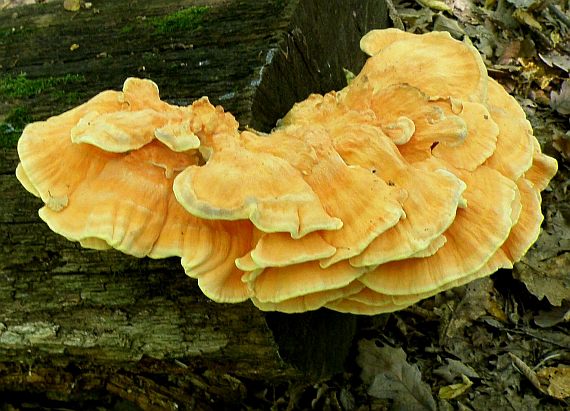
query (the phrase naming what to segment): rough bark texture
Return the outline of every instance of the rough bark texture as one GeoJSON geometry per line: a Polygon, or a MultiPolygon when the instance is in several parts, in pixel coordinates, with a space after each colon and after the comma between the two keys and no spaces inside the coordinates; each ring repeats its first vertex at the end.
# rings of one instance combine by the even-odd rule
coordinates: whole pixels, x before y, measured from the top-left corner
{"type": "Polygon", "coordinates": [[[66,12],[60,2],[0,11],[0,136],[3,146],[0,153],[0,392],[38,392],[60,400],[87,400],[102,395],[116,395],[147,409],[184,409],[219,398],[231,404],[246,395],[243,380],[273,381],[322,376],[341,370],[354,332],[355,318],[328,312],[297,316],[261,313],[250,304],[225,305],[213,303],[201,294],[194,281],[186,277],[177,259],[157,260],[131,258],[120,253],[89,251],[52,233],[36,214],[42,203],[24,190],[13,175],[18,160],[14,142],[22,121],[40,120],[63,111],[106,88],[118,89],[127,76],[149,77],[159,84],[163,98],[182,105],[205,94],[237,116],[241,124],[267,130],[294,104],[312,92],[323,92],[344,86],[343,68],[358,70],[365,58],[358,50],[358,39],[368,30],[386,25],[385,6],[381,0],[244,1],[146,1],[104,1],[75,13],[66,12]]]}

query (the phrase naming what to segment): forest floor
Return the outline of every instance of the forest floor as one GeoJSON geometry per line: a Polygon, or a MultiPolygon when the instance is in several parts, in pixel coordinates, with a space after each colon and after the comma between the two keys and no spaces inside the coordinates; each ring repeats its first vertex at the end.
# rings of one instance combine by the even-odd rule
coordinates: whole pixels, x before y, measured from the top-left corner
{"type": "Polygon", "coordinates": [[[540,239],[513,271],[506,270],[434,297],[405,310],[362,320],[357,343],[354,348],[352,370],[344,375],[312,387],[290,390],[289,399],[283,399],[284,409],[305,408],[339,410],[565,410],[570,408],[570,183],[570,79],[570,14],[568,3],[533,0],[444,0],[393,0],[390,15],[394,26],[415,33],[442,30],[448,31],[456,38],[468,38],[483,56],[490,76],[498,80],[522,105],[545,152],[559,160],[559,172],[543,196],[544,225],[540,239]]]}
{"type": "MultiPolygon", "coordinates": [[[[298,381],[276,383],[244,382],[246,389],[240,405],[224,402],[224,398],[212,398],[212,409],[277,410],[295,410],[300,409],[361,411],[368,410],[563,410],[570,408],[570,185],[570,79],[570,9],[567,1],[509,0],[388,0],[393,26],[415,33],[444,29],[457,38],[468,38],[483,56],[490,76],[498,80],[522,105],[545,152],[559,160],[559,172],[543,196],[544,226],[539,241],[512,271],[504,271],[436,296],[399,312],[360,319],[357,337],[345,373],[315,384],[298,381]]],[[[0,405],[0,410],[39,409],[68,409],[64,407],[37,407],[33,400],[21,398],[0,405]]],[[[134,404],[111,398],[106,405],[91,406],[86,404],[84,409],[139,410],[134,404]]],[[[0,7],[15,6],[19,1],[2,0],[0,7]]]]}

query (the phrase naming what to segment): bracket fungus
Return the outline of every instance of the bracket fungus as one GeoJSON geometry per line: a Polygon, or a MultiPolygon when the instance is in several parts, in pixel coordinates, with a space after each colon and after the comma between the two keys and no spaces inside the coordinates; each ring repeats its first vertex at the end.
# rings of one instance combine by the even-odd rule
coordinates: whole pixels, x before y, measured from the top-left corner
{"type": "Polygon", "coordinates": [[[133,256],[157,258],[180,256],[185,270],[209,298],[223,303],[250,300],[261,309],[297,312],[325,307],[343,312],[375,314],[403,308],[422,299],[515,264],[538,237],[541,223],[540,194],[557,171],[557,161],[543,154],[521,107],[497,82],[489,78],[478,51],[442,32],[416,35],[389,28],[368,33],[361,41],[361,49],[370,56],[362,70],[344,90],[311,96],[295,105],[270,134],[240,130],[233,116],[203,98],[184,108],[160,100],[157,86],[149,80],[128,78],[122,91],[106,91],[66,113],[26,126],[18,145],[20,162],[15,174],[25,188],[45,202],[38,214],[55,232],[86,247],[100,249],[114,248],[133,256]]]}

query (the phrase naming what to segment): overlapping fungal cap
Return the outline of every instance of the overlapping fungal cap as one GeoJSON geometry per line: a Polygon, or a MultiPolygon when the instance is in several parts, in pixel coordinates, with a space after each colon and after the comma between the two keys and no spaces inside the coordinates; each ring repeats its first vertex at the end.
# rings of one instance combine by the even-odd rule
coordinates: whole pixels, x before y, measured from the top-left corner
{"type": "MultiPolygon", "coordinates": [[[[372,109],[379,116],[384,116],[382,103],[374,98],[381,92],[374,78],[388,70],[394,62],[385,60],[397,45],[401,50],[410,50],[410,63],[401,67],[400,78],[405,84],[414,86],[428,97],[428,105],[436,103],[443,109],[446,117],[453,112],[465,121],[468,132],[462,144],[444,144],[437,138],[433,140],[429,153],[419,154],[414,136],[398,147],[401,154],[416,168],[432,171],[446,169],[467,184],[463,196],[466,203],[458,208],[454,221],[442,234],[447,241],[432,255],[412,256],[382,264],[364,274],[358,281],[366,286],[360,292],[327,304],[329,308],[351,312],[374,313],[390,311],[404,307],[426,297],[492,273],[501,268],[509,268],[522,257],[538,236],[542,219],[540,208],[540,192],[557,171],[556,161],[540,152],[540,147],[520,106],[497,82],[484,75],[478,86],[463,80],[465,67],[483,67],[478,55],[472,48],[454,40],[445,33],[432,33],[421,36],[413,36],[393,30],[370,32],[362,41],[363,50],[372,55],[359,75],[361,81],[343,90],[342,102],[372,109]],[[441,44],[447,43],[450,50],[441,54],[434,48],[416,48],[421,38],[431,38],[425,45],[437,38],[441,44]],[[433,53],[433,71],[423,66],[419,75],[415,61],[422,62],[426,52],[433,53]],[[464,61],[444,63],[452,51],[458,56],[477,61],[464,61]],[[374,90],[367,99],[361,88],[370,88],[369,82],[374,90]],[[419,76],[429,85],[424,87],[416,80],[419,76]],[[443,88],[436,90],[431,88],[438,83],[444,83],[443,88]],[[449,84],[458,84],[459,88],[449,89],[449,84]],[[449,80],[441,82],[442,74],[449,80]],[[444,106],[451,103],[451,111],[444,106]]],[[[471,79],[477,79],[482,70],[474,70],[471,79]]]]}
{"type": "Polygon", "coordinates": [[[390,29],[369,32],[361,41],[361,48],[371,56],[351,84],[341,91],[312,96],[294,106],[271,134],[249,130],[240,132],[235,119],[203,98],[188,107],[172,106],[160,100],[157,87],[148,80],[128,79],[122,92],[104,92],[78,108],[26,128],[18,146],[21,162],[16,173],[25,188],[45,201],[40,215],[54,231],[92,248],[116,248],[131,255],[153,257],[180,256],[186,273],[195,278],[206,295],[219,302],[237,302],[250,298],[259,309],[298,312],[326,307],[343,312],[374,314],[400,309],[437,293],[514,265],[537,238],[541,225],[540,194],[556,171],[556,161],[544,155],[520,106],[498,83],[489,78],[477,50],[442,33],[416,35],[390,29]]]}
{"type": "Polygon", "coordinates": [[[204,161],[199,150],[201,141],[230,140],[237,136],[237,123],[233,117],[214,107],[204,98],[187,107],[175,107],[160,101],[157,86],[151,81],[130,78],[126,81],[122,92],[104,91],[82,105],[61,115],[26,126],[18,144],[19,162],[16,175],[26,189],[43,200],[45,205],[39,210],[40,217],[57,233],[88,248],[105,249],[114,248],[133,256],[158,258],[180,256],[188,274],[197,278],[206,294],[220,301],[242,301],[250,296],[247,287],[241,283],[241,273],[234,264],[234,260],[249,250],[252,227],[246,222],[206,221],[186,212],[176,200],[172,188],[174,179],[182,170],[204,161]]]}

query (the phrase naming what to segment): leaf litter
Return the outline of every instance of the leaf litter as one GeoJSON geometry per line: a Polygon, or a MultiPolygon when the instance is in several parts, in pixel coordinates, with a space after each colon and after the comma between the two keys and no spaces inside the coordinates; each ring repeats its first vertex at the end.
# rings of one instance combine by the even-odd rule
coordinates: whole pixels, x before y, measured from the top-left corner
{"type": "Polygon", "coordinates": [[[540,238],[514,270],[503,270],[493,276],[441,294],[403,311],[383,316],[384,320],[367,319],[369,326],[358,346],[357,362],[362,368],[362,377],[369,399],[370,409],[399,409],[406,400],[409,409],[429,409],[429,398],[435,399],[437,410],[564,410],[570,408],[570,326],[570,151],[569,110],[570,98],[570,14],[568,2],[536,0],[445,0],[446,8],[432,2],[405,0],[392,0],[387,3],[394,26],[416,33],[443,29],[456,38],[469,40],[483,56],[490,75],[502,83],[524,108],[544,151],[559,159],[559,172],[543,197],[544,221],[540,238]],[[389,344],[380,348],[376,343],[379,339],[389,344]],[[415,387],[416,396],[409,393],[411,385],[415,387]]]}
{"type": "Polygon", "coordinates": [[[374,340],[362,340],[359,344],[359,354],[356,361],[362,368],[361,377],[365,384],[369,384],[368,394],[376,398],[393,400],[393,408],[402,411],[408,410],[413,411],[418,410],[433,411],[437,409],[429,386],[421,380],[421,373],[417,366],[409,364],[406,360],[406,353],[400,348],[395,348],[387,346],[381,347],[377,346],[374,340]]]}

